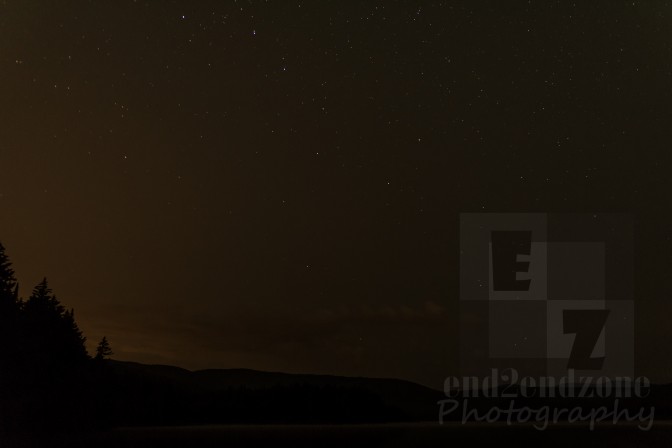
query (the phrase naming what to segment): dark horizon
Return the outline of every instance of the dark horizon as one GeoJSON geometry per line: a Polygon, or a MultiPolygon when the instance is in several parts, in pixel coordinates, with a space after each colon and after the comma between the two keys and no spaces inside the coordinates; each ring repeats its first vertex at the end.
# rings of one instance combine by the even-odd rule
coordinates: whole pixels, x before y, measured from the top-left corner
{"type": "Polygon", "coordinates": [[[306,3],[143,1],[98,2],[29,0],[2,5],[1,83],[0,198],[0,238],[14,264],[24,298],[45,275],[64,306],[73,308],[90,350],[106,335],[118,359],[181,366],[189,369],[228,368],[404,379],[435,387],[459,369],[459,214],[466,212],[619,212],[631,215],[635,222],[636,369],[656,382],[672,381],[672,345],[661,343],[670,337],[671,210],[664,193],[670,190],[672,34],[668,32],[672,8],[660,2],[567,3],[471,1],[357,5],[333,1],[306,3]]]}

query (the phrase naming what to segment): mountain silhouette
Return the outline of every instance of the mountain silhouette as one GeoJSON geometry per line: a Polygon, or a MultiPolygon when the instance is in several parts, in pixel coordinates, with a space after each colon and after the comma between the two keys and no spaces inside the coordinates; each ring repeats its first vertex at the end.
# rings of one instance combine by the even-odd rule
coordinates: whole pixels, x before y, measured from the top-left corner
{"type": "Polygon", "coordinates": [[[158,425],[236,423],[364,423],[436,420],[436,403],[442,396],[441,392],[407,381],[392,379],[382,379],[325,375],[292,374],[241,369],[215,369],[192,371],[167,365],[147,365],[131,362],[105,360],[104,380],[107,390],[106,400],[110,405],[106,419],[118,425],[158,425]]]}

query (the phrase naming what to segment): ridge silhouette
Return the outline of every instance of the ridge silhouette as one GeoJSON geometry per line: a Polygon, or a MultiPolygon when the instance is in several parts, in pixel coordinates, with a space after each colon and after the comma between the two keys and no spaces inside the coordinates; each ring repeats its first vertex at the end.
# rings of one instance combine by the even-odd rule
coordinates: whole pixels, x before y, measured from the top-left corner
{"type": "Polygon", "coordinates": [[[218,423],[335,423],[388,422],[433,419],[435,402],[441,396],[438,392],[412,383],[399,380],[380,380],[311,375],[294,375],[238,369],[191,372],[173,367],[147,366],[107,359],[114,353],[106,336],[102,338],[93,357],[87,353],[84,336],[76,324],[74,310],[66,308],[52,291],[46,278],[36,285],[27,299],[22,299],[12,265],[4,247],[0,246],[0,431],[64,431],[106,428],[123,425],[172,425],[218,423]]]}
{"type": "MultiPolygon", "coordinates": [[[[146,365],[109,359],[114,352],[106,336],[101,339],[92,358],[86,350],[86,339],[77,325],[74,310],[65,307],[50,288],[46,278],[36,285],[27,299],[21,298],[18,283],[4,247],[0,243],[0,441],[9,433],[49,434],[55,432],[86,431],[125,426],[160,426],[222,424],[264,424],[383,423],[425,421],[437,421],[439,400],[446,399],[441,392],[404,380],[344,377],[325,375],[300,375],[239,369],[191,371],[172,366],[146,365]]],[[[657,417],[672,417],[672,386],[653,386],[647,403],[655,405],[657,417]]],[[[542,406],[553,401],[515,398],[517,405],[542,406]]],[[[576,399],[571,405],[596,406],[602,402],[598,399],[584,400],[576,399]]],[[[473,403],[478,409],[488,409],[494,402],[484,399],[473,403]]],[[[641,400],[630,400],[629,406],[641,406],[641,400]]],[[[452,418],[460,419],[458,411],[452,418]]]]}

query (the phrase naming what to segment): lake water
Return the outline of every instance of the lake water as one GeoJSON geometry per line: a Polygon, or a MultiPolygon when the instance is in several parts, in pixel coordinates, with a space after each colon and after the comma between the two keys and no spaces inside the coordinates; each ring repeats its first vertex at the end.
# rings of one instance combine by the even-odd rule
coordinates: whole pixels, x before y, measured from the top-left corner
{"type": "Polygon", "coordinates": [[[453,423],[441,425],[434,423],[367,425],[228,425],[162,428],[127,428],[83,436],[62,445],[70,447],[159,447],[174,448],[231,447],[307,447],[313,448],[362,446],[375,447],[400,447],[531,446],[554,447],[576,446],[597,447],[672,447],[672,425],[668,422],[656,422],[650,431],[641,431],[633,425],[601,425],[591,432],[586,425],[557,425],[540,432],[527,425],[509,426],[505,424],[485,425],[476,423],[464,425],[453,423]]]}

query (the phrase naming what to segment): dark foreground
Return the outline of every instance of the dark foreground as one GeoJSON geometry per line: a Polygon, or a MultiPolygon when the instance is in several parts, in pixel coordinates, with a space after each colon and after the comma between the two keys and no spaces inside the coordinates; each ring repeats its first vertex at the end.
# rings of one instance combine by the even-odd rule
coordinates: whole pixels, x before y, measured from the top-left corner
{"type": "MultiPolygon", "coordinates": [[[[341,447],[364,446],[404,447],[525,446],[562,447],[568,446],[589,447],[670,447],[672,443],[672,425],[664,422],[655,424],[650,431],[642,431],[630,425],[614,426],[610,425],[598,426],[593,432],[584,426],[564,425],[552,427],[540,432],[529,426],[518,426],[470,424],[464,425],[452,423],[441,425],[430,423],[363,425],[247,425],[158,428],[127,428],[72,438],[37,442],[42,446],[93,447],[165,447],[169,448],[234,447],[341,447]]],[[[34,446],[36,440],[32,443],[6,440],[1,446],[34,446]]]]}

